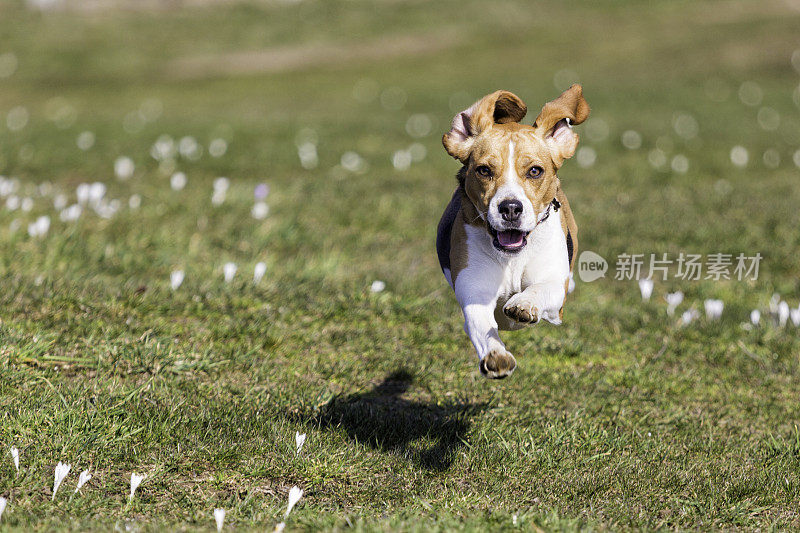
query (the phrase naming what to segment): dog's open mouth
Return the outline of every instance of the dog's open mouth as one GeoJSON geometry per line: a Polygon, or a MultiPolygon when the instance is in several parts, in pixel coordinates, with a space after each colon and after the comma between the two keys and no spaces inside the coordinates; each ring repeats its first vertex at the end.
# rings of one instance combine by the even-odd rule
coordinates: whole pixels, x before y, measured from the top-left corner
{"type": "Polygon", "coordinates": [[[489,231],[493,238],[493,245],[499,250],[510,253],[515,253],[521,250],[527,243],[527,233],[519,230],[504,230],[498,231],[493,228],[489,227],[489,231]]]}

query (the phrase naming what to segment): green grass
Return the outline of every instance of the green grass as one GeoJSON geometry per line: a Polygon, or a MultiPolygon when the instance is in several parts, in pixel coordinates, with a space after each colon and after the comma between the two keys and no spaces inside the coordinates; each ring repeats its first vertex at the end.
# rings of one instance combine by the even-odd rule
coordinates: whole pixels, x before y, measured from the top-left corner
{"type": "Polygon", "coordinates": [[[14,52],[17,72],[0,82],[0,174],[19,178],[18,197],[34,199],[30,212],[0,208],[0,483],[0,494],[9,499],[0,530],[213,529],[213,508],[227,508],[227,526],[268,532],[282,519],[290,486],[300,485],[306,493],[287,521],[287,530],[440,531],[726,529],[779,530],[800,528],[800,340],[794,327],[743,328],[753,307],[765,310],[774,291],[796,306],[800,297],[800,190],[792,157],[800,145],[799,73],[791,66],[800,15],[781,2],[544,2],[371,2],[330,0],[298,3],[228,4],[148,12],[129,10],[37,13],[16,2],[0,2],[0,54],[14,52]],[[553,75],[565,69],[578,74],[593,114],[579,131],[598,159],[589,169],[570,160],[559,174],[579,223],[581,247],[613,260],[618,253],[762,253],[758,281],[657,281],[652,302],[642,303],[635,281],[580,283],[566,305],[564,326],[541,326],[503,336],[520,366],[505,382],[484,381],[433,250],[435,227],[454,186],[457,164],[446,155],[439,141],[454,112],[490,91],[505,87],[521,96],[533,111],[558,94],[553,75]],[[232,54],[273,47],[352,51],[354,60],[300,63],[267,72],[181,72],[182,59],[198,56],[224,67],[232,54]],[[87,209],[77,222],[61,222],[52,200],[63,193],[74,203],[78,183],[102,181],[122,207],[108,220],[87,209]],[[193,136],[207,149],[199,160],[175,159],[189,184],[179,193],[168,186],[171,172],[149,156],[152,144],[160,135],[193,136]],[[665,313],[663,294],[679,289],[687,294],[679,313],[712,297],[725,300],[725,313],[718,323],[701,318],[684,329],[665,313]],[[319,167],[305,171],[298,160],[295,137],[309,127],[318,137],[319,167]],[[354,99],[354,86],[403,89],[404,107],[387,111],[378,98],[354,99]],[[431,49],[367,57],[362,52],[409,34],[431,49]],[[646,156],[656,146],[690,161],[686,174],[651,167],[646,156]],[[392,153],[420,141],[428,155],[404,172],[392,168],[392,153]],[[125,116],[157,100],[164,110],[132,131],[122,128],[125,116]],[[263,222],[251,217],[254,186],[268,182],[270,214],[263,222]],[[404,129],[410,115],[426,113],[434,123],[430,135],[412,140],[404,129]],[[672,128],[679,111],[697,119],[700,135],[686,142],[672,128]],[[761,105],[745,106],[737,95],[743,81],[756,81],[764,93],[761,105]],[[135,176],[126,182],[114,179],[113,162],[122,154],[135,160],[135,176]],[[225,204],[211,206],[212,181],[222,175],[232,180],[225,204]],[[16,106],[26,107],[30,121],[18,132],[6,128],[6,116],[16,106]],[[53,468],[62,460],[73,469],[52,503],[53,468]],[[764,105],[781,114],[777,131],[763,130],[756,117],[764,105]],[[346,151],[358,152],[369,167],[361,174],[338,165],[346,151]],[[32,239],[26,227],[41,214],[52,218],[47,236],[32,239]],[[619,136],[631,128],[643,136],[641,149],[626,150],[619,136]],[[729,151],[737,144],[749,149],[746,168],[731,165],[729,151]],[[229,142],[224,157],[209,157],[208,142],[220,136],[229,142]],[[97,143],[85,153],[76,147],[77,135],[94,131],[97,143]],[[128,504],[131,471],[149,475],[128,504]],[[267,275],[256,287],[249,280],[256,262],[267,263],[267,275]],[[232,284],[223,282],[222,265],[231,260],[240,268],[232,284]],[[781,155],[778,168],[765,167],[761,154],[771,147],[781,155]],[[72,497],[78,473],[87,468],[95,477],[72,497]],[[182,287],[172,292],[169,273],[179,268],[187,273],[182,287]],[[727,90],[726,98],[708,98],[709,80],[727,90]],[[15,474],[8,448],[21,449],[21,472],[15,474]],[[301,454],[294,454],[295,431],[309,435],[301,454]],[[609,127],[605,140],[591,135],[592,121],[609,127]],[[370,293],[373,280],[386,281],[385,292],[370,293]],[[141,195],[141,208],[128,208],[131,195],[141,195]]]}

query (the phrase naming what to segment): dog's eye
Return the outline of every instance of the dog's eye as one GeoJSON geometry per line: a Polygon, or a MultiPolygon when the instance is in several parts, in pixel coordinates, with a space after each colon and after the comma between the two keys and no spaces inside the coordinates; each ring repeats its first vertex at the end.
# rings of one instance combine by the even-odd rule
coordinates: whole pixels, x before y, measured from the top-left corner
{"type": "Polygon", "coordinates": [[[487,166],[485,165],[480,165],[476,167],[476,173],[482,177],[486,178],[490,178],[492,177],[492,173],[491,169],[487,166]]]}
{"type": "Polygon", "coordinates": [[[527,177],[534,179],[540,178],[543,175],[544,171],[542,167],[538,166],[534,166],[530,168],[527,174],[527,177]]]}

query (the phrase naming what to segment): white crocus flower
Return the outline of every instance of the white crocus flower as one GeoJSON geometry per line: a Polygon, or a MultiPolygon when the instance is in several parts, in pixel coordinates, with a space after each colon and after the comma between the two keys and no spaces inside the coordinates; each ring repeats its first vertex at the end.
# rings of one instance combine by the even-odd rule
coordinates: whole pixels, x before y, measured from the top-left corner
{"type": "Polygon", "coordinates": [[[39,217],[32,223],[28,224],[28,234],[32,237],[40,237],[46,235],[49,230],[50,226],[50,217],[45,215],[39,217]]]}
{"type": "Polygon", "coordinates": [[[64,194],[59,194],[54,197],[53,201],[53,205],[55,209],[60,211],[65,208],[68,204],[68,197],[64,194]]]}
{"type": "Polygon", "coordinates": [[[212,195],[212,203],[214,206],[218,206],[224,203],[226,196],[226,192],[224,191],[219,192],[215,191],[212,195]]]}
{"type": "Polygon", "coordinates": [[[55,499],[56,493],[64,479],[68,474],[71,468],[70,464],[66,464],[59,462],[55,469],[54,483],[51,501],[55,499]]]}
{"type": "Polygon", "coordinates": [[[82,183],[77,186],[76,191],[76,195],[77,199],[80,204],[84,204],[88,203],[89,199],[89,195],[90,187],[88,183],[82,183]]]}
{"type": "Polygon", "coordinates": [[[411,153],[407,150],[399,150],[395,151],[391,159],[393,167],[397,170],[403,171],[408,169],[412,162],[412,158],[411,153]]]}
{"type": "Polygon", "coordinates": [[[790,313],[789,304],[785,301],[781,301],[778,305],[778,318],[779,324],[782,328],[787,324],[789,317],[790,313]]]}
{"type": "Polygon", "coordinates": [[[82,212],[82,208],[80,204],[74,204],[61,210],[59,216],[62,222],[71,222],[76,221],[80,217],[82,212]]]}
{"type": "Polygon", "coordinates": [[[213,186],[214,192],[225,193],[228,189],[230,185],[230,180],[225,177],[217,177],[213,182],[213,186]]]}
{"type": "Polygon", "coordinates": [[[373,281],[370,287],[371,292],[376,293],[382,292],[385,288],[386,286],[385,282],[384,282],[380,280],[376,280],[374,281],[373,281]]]}
{"type": "Polygon", "coordinates": [[[150,153],[153,158],[159,161],[161,161],[172,158],[176,152],[176,147],[173,138],[163,133],[156,141],[151,148],[150,153]]]}
{"type": "Polygon", "coordinates": [[[184,279],[185,274],[183,270],[176,270],[171,273],[170,278],[170,283],[172,290],[177,290],[181,285],[184,279]]]}
{"type": "Polygon", "coordinates": [[[101,182],[95,182],[89,185],[88,194],[88,198],[90,203],[98,204],[104,197],[106,193],[107,189],[106,185],[101,182]]]}
{"type": "Polygon", "coordinates": [[[724,308],[724,304],[722,300],[714,299],[708,299],[704,301],[704,306],[707,318],[710,320],[718,320],[721,316],[724,308]]]}
{"type": "Polygon", "coordinates": [[[36,223],[38,229],[39,235],[45,235],[49,230],[51,223],[50,216],[44,215],[37,218],[36,223]]]}
{"type": "Polygon", "coordinates": [[[124,180],[128,179],[133,176],[135,168],[134,162],[128,157],[123,156],[115,160],[114,167],[114,171],[118,179],[124,180]]]}
{"type": "Polygon", "coordinates": [[[0,497],[0,518],[1,518],[6,508],[7,504],[7,499],[3,497],[0,497]]]}
{"type": "Polygon", "coordinates": [[[653,291],[654,286],[654,282],[650,279],[643,279],[638,281],[641,294],[643,301],[649,301],[653,291]]]}
{"type": "Polygon", "coordinates": [[[133,499],[135,492],[139,486],[146,477],[148,475],[144,474],[139,475],[135,473],[131,474],[130,484],[131,490],[130,488],[129,501],[133,499]]]}
{"type": "Polygon", "coordinates": [[[357,152],[349,151],[344,153],[341,157],[340,163],[343,168],[351,172],[358,173],[364,173],[367,169],[367,163],[357,152]]]}
{"type": "Polygon", "coordinates": [[[319,160],[316,145],[310,142],[302,143],[298,148],[298,155],[302,168],[309,170],[316,168],[318,166],[319,160]]]}
{"type": "Polygon", "coordinates": [[[691,309],[684,312],[681,316],[681,325],[685,326],[690,324],[693,321],[699,317],[699,312],[695,309],[691,309]]]}
{"type": "Polygon", "coordinates": [[[89,470],[85,470],[80,473],[78,481],[75,491],[76,495],[82,487],[93,477],[89,472],[89,470]]]}
{"type": "Polygon", "coordinates": [[[76,144],[81,151],[86,151],[90,149],[95,143],[95,134],[90,131],[82,131],[77,138],[76,144]]]}
{"type": "Polygon", "coordinates": [[[285,519],[289,517],[290,512],[303,495],[303,490],[296,486],[295,486],[290,489],[287,509],[285,515],[285,519]]]}
{"type": "Polygon", "coordinates": [[[228,283],[232,281],[237,271],[237,265],[232,262],[228,262],[223,265],[223,269],[224,279],[228,283]]]}
{"type": "Polygon", "coordinates": [[[112,218],[120,208],[120,201],[116,199],[109,201],[104,200],[94,205],[93,207],[95,211],[100,217],[108,219],[112,218]]]}
{"type": "Polygon", "coordinates": [[[202,154],[202,148],[194,137],[190,136],[185,136],[180,139],[178,143],[178,151],[182,157],[193,161],[199,159],[202,154]]]}
{"type": "Polygon", "coordinates": [[[306,434],[301,434],[297,431],[295,436],[296,444],[296,453],[298,453],[299,454],[306,440],[306,434]]]}
{"type": "Polygon", "coordinates": [[[12,447],[10,451],[12,456],[12,458],[16,471],[19,472],[19,452],[17,448],[16,447],[12,447]]]}
{"type": "Polygon", "coordinates": [[[263,201],[259,201],[254,204],[251,210],[252,217],[258,220],[262,220],[266,218],[269,212],[269,207],[267,203],[263,201]]]}
{"type": "Polygon", "coordinates": [[[254,268],[253,283],[258,284],[266,273],[267,265],[263,262],[258,262],[254,268]]]}
{"type": "Polygon", "coordinates": [[[226,153],[228,145],[226,141],[220,138],[216,138],[211,141],[208,148],[208,151],[211,156],[216,158],[220,157],[226,153]]]}
{"type": "Polygon", "coordinates": [[[778,312],[778,308],[781,301],[780,294],[774,293],[771,298],[769,304],[769,310],[771,315],[776,316],[778,312]]]}
{"type": "Polygon", "coordinates": [[[755,309],[751,311],[750,316],[750,321],[753,325],[758,326],[760,323],[761,316],[761,312],[757,309],[755,309]]]}
{"type": "Polygon", "coordinates": [[[790,312],[790,317],[792,324],[796,327],[800,327],[800,307],[796,309],[792,309],[790,312]]]}
{"type": "Polygon", "coordinates": [[[16,191],[18,187],[18,181],[15,179],[7,179],[4,177],[0,176],[0,197],[6,197],[16,191]]]}
{"type": "Polygon", "coordinates": [[[671,317],[674,313],[676,308],[682,303],[684,298],[684,294],[680,291],[677,291],[673,293],[669,293],[665,295],[665,299],[667,303],[667,312],[671,317]]]}
{"type": "Polygon", "coordinates": [[[223,526],[226,512],[225,509],[220,508],[216,508],[214,511],[214,518],[216,523],[217,531],[221,533],[223,526]]]}
{"type": "Polygon", "coordinates": [[[187,180],[186,174],[182,172],[176,172],[171,176],[170,181],[171,188],[176,191],[182,190],[186,186],[187,180]]]}

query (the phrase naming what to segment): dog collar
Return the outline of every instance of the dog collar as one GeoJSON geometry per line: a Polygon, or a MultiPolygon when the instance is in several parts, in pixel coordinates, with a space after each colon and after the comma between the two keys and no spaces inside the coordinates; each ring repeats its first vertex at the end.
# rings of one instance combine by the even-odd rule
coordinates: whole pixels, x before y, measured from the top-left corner
{"type": "Polygon", "coordinates": [[[561,208],[561,204],[555,197],[548,205],[544,215],[541,219],[537,221],[537,226],[542,223],[548,219],[551,213],[551,209],[556,212],[561,208]]]}

